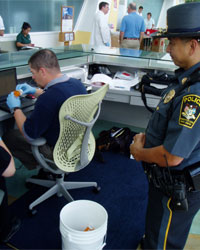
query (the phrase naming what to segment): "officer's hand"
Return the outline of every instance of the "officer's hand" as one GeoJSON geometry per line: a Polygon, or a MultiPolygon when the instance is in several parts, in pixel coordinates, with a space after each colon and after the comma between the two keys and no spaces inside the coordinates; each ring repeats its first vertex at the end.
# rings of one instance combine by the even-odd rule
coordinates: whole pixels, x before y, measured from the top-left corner
{"type": "Polygon", "coordinates": [[[133,156],[135,160],[140,161],[141,161],[140,154],[141,156],[140,152],[140,148],[141,150],[144,146],[145,142],[145,134],[143,133],[139,133],[141,134],[137,134],[134,136],[132,144],[130,146],[130,152],[133,156]]]}
{"type": "Polygon", "coordinates": [[[22,84],[18,84],[16,88],[16,90],[22,90],[23,92],[23,94],[35,94],[36,90],[36,88],[29,85],[30,84],[24,83],[22,84]]]}
{"type": "Polygon", "coordinates": [[[7,102],[6,102],[11,111],[12,112],[15,107],[19,107],[21,106],[21,102],[19,97],[15,97],[13,92],[12,92],[8,95],[7,100],[7,102]]]}
{"type": "Polygon", "coordinates": [[[140,134],[136,134],[134,137],[134,143],[137,143],[139,145],[137,146],[144,147],[145,141],[145,134],[143,133],[138,133],[140,134]]]}
{"type": "Polygon", "coordinates": [[[110,47],[110,43],[108,42],[104,44],[107,46],[110,47]]]}

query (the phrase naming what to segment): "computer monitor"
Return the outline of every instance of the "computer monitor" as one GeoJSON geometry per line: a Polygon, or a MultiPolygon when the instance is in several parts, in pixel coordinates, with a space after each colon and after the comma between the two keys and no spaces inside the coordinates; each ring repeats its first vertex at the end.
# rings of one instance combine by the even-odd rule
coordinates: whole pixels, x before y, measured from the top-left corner
{"type": "Polygon", "coordinates": [[[0,101],[2,101],[6,99],[8,94],[16,89],[17,80],[16,75],[16,68],[11,68],[13,69],[8,69],[0,71],[0,101]]]}

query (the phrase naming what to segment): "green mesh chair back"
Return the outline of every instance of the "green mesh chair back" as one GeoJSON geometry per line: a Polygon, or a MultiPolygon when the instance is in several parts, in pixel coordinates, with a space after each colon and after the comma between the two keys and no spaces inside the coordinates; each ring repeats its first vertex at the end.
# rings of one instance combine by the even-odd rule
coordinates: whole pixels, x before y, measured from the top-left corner
{"type": "Polygon", "coordinates": [[[90,94],[73,96],[65,101],[61,107],[59,114],[60,128],[60,132],[59,137],[55,146],[53,154],[55,163],[58,168],[66,172],[74,172],[79,170],[85,167],[92,159],[94,155],[95,151],[95,139],[92,133],[91,129],[98,117],[100,112],[100,104],[106,93],[108,89],[108,85],[104,85],[103,87],[94,92],[90,94]]]}

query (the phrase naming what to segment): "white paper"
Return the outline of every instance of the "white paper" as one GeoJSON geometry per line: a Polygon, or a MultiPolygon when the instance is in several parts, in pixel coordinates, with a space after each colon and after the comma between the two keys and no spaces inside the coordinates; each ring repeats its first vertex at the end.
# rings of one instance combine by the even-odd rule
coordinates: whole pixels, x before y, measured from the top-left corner
{"type": "Polygon", "coordinates": [[[71,19],[62,19],[62,32],[71,32],[73,28],[73,20],[71,19]]]}
{"type": "Polygon", "coordinates": [[[99,83],[104,83],[109,84],[109,88],[112,89],[124,90],[129,91],[131,87],[137,85],[139,81],[139,79],[140,78],[136,77],[132,80],[114,79],[104,74],[95,74],[92,78],[90,82],[90,84],[98,85],[98,82],[100,87],[102,85],[99,83]],[[94,84],[95,83],[97,84],[94,84]]]}

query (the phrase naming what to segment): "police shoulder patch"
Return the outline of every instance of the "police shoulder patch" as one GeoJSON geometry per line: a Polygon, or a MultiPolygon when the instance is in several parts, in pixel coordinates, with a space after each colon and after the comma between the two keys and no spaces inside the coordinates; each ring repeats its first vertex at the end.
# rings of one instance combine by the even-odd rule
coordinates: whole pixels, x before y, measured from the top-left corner
{"type": "Polygon", "coordinates": [[[180,111],[179,120],[179,125],[184,126],[188,128],[192,128],[198,119],[200,115],[200,96],[191,94],[192,95],[187,95],[183,97],[180,111]]]}

